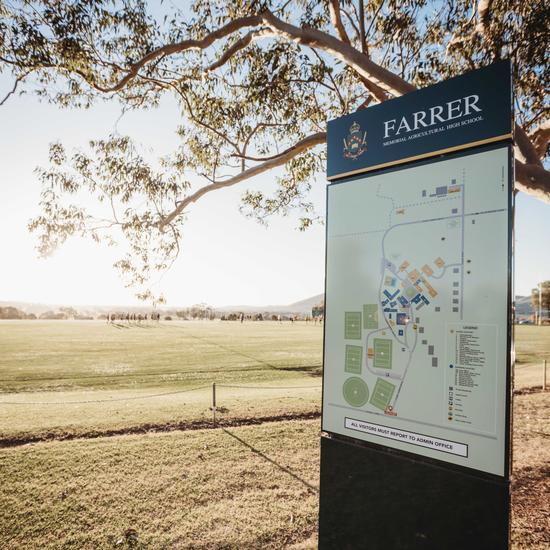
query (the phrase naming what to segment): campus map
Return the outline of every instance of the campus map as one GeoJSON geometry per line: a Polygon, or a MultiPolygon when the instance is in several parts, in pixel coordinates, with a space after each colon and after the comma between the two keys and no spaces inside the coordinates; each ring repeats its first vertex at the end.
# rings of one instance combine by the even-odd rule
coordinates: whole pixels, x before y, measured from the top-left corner
{"type": "Polygon", "coordinates": [[[502,469],[503,419],[507,349],[508,236],[509,227],[508,152],[506,147],[335,184],[329,187],[327,246],[327,276],[323,429],[476,468],[495,473],[502,469]]]}

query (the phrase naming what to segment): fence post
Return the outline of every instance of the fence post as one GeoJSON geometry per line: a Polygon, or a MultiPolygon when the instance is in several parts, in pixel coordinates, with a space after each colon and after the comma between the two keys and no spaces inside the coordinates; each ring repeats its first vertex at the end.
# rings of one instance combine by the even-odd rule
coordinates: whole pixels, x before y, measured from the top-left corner
{"type": "Polygon", "coordinates": [[[213,424],[216,425],[216,384],[214,381],[212,384],[212,406],[213,420],[213,424]]]}
{"type": "Polygon", "coordinates": [[[546,391],[547,370],[547,361],[548,360],[544,359],[543,366],[543,370],[542,387],[542,391],[546,391]]]}

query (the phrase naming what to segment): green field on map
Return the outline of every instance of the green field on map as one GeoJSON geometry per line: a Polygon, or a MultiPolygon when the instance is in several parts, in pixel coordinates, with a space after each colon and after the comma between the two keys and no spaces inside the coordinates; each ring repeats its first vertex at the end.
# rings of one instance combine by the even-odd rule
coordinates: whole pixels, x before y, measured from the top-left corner
{"type": "Polygon", "coordinates": [[[509,148],[501,147],[331,184],[328,189],[327,273],[323,429],[496,474],[503,474],[505,433],[509,249],[509,148]]]}

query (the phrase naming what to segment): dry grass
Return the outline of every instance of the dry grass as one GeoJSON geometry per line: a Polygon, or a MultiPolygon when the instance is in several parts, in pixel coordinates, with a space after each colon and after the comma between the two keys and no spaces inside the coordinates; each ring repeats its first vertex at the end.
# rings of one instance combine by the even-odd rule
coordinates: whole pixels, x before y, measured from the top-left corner
{"type": "MultiPolygon", "coordinates": [[[[319,424],[317,420],[277,422],[239,428],[133,435],[41,443],[0,450],[0,548],[4,549],[177,549],[311,549],[316,547],[319,424]]],[[[184,389],[211,376],[250,385],[314,385],[320,382],[306,369],[292,368],[294,359],[303,366],[320,351],[321,331],[314,333],[307,327],[283,327],[289,340],[288,357],[283,356],[285,333],[267,324],[247,332],[252,342],[238,340],[235,325],[209,335],[187,332],[187,338],[201,342],[208,339],[210,352],[202,351],[202,360],[208,362],[207,374],[193,374],[194,359],[190,359],[177,378],[167,373],[164,359],[146,376],[138,362],[130,375],[133,387],[127,381],[92,385],[66,380],[72,364],[58,367],[48,358],[50,373],[63,379],[59,387],[51,387],[51,376],[44,388],[36,377],[29,382],[29,370],[18,376],[18,347],[1,340],[3,366],[8,369],[10,399],[73,400],[131,397],[174,388],[184,389]],[[265,346],[269,347],[253,365],[246,358],[265,346]],[[225,373],[218,350],[222,349],[231,366],[225,373]]],[[[209,389],[157,399],[75,405],[22,406],[0,407],[1,434],[75,435],[121,427],[134,427],[153,422],[191,421],[209,418],[209,389]]],[[[549,442],[550,392],[531,391],[516,396],[514,410],[513,549],[550,549],[550,449],[549,442]]],[[[222,419],[241,418],[318,410],[320,393],[317,389],[284,390],[220,388],[218,395],[222,419]]],[[[540,382],[540,361],[550,353],[550,328],[519,327],[516,336],[519,361],[516,371],[515,387],[529,388],[540,382]]],[[[165,336],[159,332],[149,345],[166,346],[165,336]]],[[[106,361],[115,346],[111,341],[100,361],[106,361]]],[[[183,351],[174,343],[172,361],[183,351]]],[[[168,337],[181,329],[174,326],[167,329],[168,337]]]]}
{"type": "MultiPolygon", "coordinates": [[[[133,392],[86,392],[51,394],[40,394],[39,398],[45,402],[54,401],[52,405],[0,405],[0,448],[14,439],[28,441],[97,436],[114,431],[138,431],[142,429],[161,431],[179,425],[210,422],[212,418],[211,406],[212,392],[210,387],[201,390],[150,399],[134,400],[136,396],[149,394],[147,389],[133,392]],[[127,397],[132,400],[100,403],[96,402],[80,404],[59,404],[55,399],[78,400],[102,400],[117,399],[127,397]]],[[[264,390],[260,386],[237,388],[217,387],[218,419],[225,421],[278,415],[312,413],[320,410],[321,385],[319,379],[287,379],[283,390],[266,385],[264,390]],[[303,383],[312,387],[304,388],[303,383]]],[[[27,394],[10,397],[15,402],[30,398],[27,394]]]]}
{"type": "Polygon", "coordinates": [[[513,508],[513,522],[512,539],[516,549],[550,549],[550,391],[517,395],[514,401],[514,440],[512,496],[513,508]]]}
{"type": "Polygon", "coordinates": [[[310,538],[316,528],[318,468],[318,421],[269,423],[262,426],[150,435],[40,444],[2,451],[0,457],[0,547],[4,549],[67,548],[89,549],[118,548],[247,548],[283,548],[310,538]]]}
{"type": "Polygon", "coordinates": [[[516,348],[520,361],[516,364],[514,385],[519,391],[514,398],[513,423],[513,444],[512,515],[512,536],[513,548],[535,550],[550,549],[550,389],[544,393],[540,391],[542,378],[542,360],[546,358],[550,360],[550,327],[527,327],[519,327],[522,331],[516,331],[516,348]]]}
{"type": "MultiPolygon", "coordinates": [[[[271,549],[287,548],[302,550],[316,547],[319,421],[295,421],[236,428],[44,443],[3,450],[0,454],[0,546],[7,549],[61,548],[98,549],[116,548],[271,549]]],[[[546,421],[550,408],[550,392],[519,395],[515,400],[514,421],[514,461],[512,549],[548,549],[550,542],[549,467],[548,426],[546,421]]]]}

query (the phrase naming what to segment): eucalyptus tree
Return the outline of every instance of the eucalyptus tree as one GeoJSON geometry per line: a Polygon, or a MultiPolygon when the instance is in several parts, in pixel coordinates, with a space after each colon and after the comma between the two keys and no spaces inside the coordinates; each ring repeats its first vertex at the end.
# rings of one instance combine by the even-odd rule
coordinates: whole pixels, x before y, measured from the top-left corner
{"type": "Polygon", "coordinates": [[[150,297],[149,282],[153,272],[167,269],[178,255],[185,218],[194,203],[212,192],[249,181],[278,167],[275,191],[243,189],[242,209],[259,220],[296,210],[303,230],[318,218],[307,195],[313,185],[322,185],[325,156],[326,121],[503,58],[512,58],[516,90],[516,189],[550,203],[550,172],[545,168],[550,140],[548,46],[548,0],[527,3],[521,0],[269,0],[199,0],[148,4],[142,0],[14,0],[0,2],[0,68],[13,79],[13,86],[0,102],[4,106],[11,95],[24,92],[65,107],[87,108],[98,100],[119,101],[124,110],[155,108],[167,93],[177,98],[181,115],[177,130],[181,142],[174,153],[151,164],[128,136],[113,135],[91,142],[85,151],[69,151],[59,142],[50,147],[50,166],[37,172],[43,184],[40,215],[30,222],[30,229],[39,235],[39,252],[45,256],[73,235],[86,235],[98,241],[125,243],[125,255],[116,264],[142,297],[150,297]]]}
{"type": "Polygon", "coordinates": [[[536,324],[541,324],[544,318],[550,318],[550,281],[547,280],[539,283],[539,285],[531,291],[531,304],[536,324]]]}

